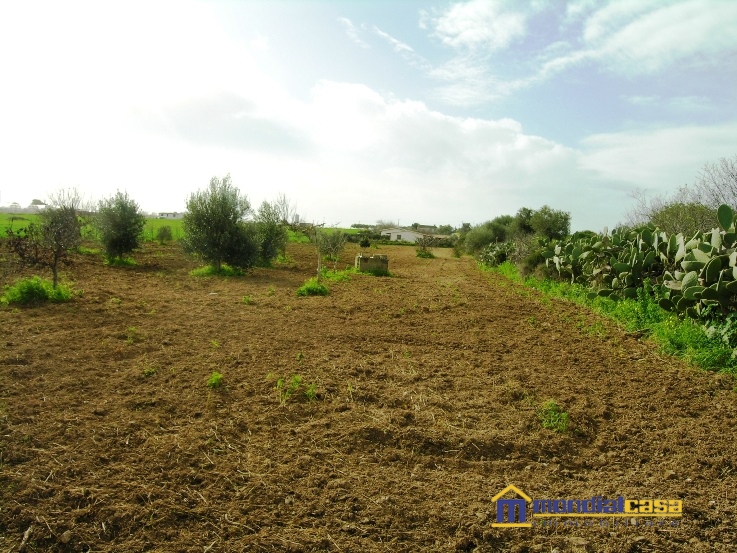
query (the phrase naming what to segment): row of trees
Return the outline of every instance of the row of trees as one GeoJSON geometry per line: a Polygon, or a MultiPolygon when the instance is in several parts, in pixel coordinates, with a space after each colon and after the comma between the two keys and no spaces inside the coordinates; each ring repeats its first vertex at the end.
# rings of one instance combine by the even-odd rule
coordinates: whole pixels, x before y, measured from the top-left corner
{"type": "MultiPolygon", "coordinates": [[[[297,216],[294,207],[282,193],[274,202],[263,202],[258,210],[254,212],[246,196],[241,194],[228,175],[222,179],[213,177],[207,189],[193,193],[187,202],[187,211],[183,220],[184,239],[183,246],[185,251],[197,256],[220,272],[224,263],[239,269],[248,269],[258,265],[270,265],[280,254],[285,256],[289,221],[297,216]]],[[[18,230],[7,229],[8,247],[26,265],[51,269],[53,277],[53,287],[57,288],[59,268],[69,262],[69,253],[81,245],[83,228],[90,225],[103,248],[105,256],[110,264],[121,260],[141,246],[146,219],[138,204],[126,193],[120,192],[99,202],[94,211],[90,210],[76,190],[60,192],[50,198],[38,221],[18,230]]]]}

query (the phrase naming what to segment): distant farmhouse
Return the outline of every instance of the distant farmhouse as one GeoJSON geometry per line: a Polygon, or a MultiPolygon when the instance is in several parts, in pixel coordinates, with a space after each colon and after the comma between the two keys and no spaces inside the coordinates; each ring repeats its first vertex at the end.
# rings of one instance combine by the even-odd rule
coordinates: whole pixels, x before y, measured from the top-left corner
{"type": "Polygon", "coordinates": [[[424,236],[424,234],[411,229],[401,228],[389,228],[381,230],[381,236],[385,239],[392,241],[400,241],[415,242],[424,236]]]}
{"type": "Polygon", "coordinates": [[[159,213],[158,214],[158,218],[161,219],[182,219],[185,213],[181,212],[161,212],[159,213]]]}

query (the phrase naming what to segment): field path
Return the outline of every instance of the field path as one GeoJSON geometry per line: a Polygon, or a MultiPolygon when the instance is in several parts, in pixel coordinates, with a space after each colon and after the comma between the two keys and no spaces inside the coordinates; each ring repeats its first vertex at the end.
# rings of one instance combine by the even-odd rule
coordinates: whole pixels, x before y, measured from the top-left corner
{"type": "MultiPolygon", "coordinates": [[[[80,256],[69,275],[85,293],[70,304],[0,310],[0,551],[16,550],[29,527],[25,551],[359,551],[363,552],[468,551],[737,551],[737,396],[734,378],[698,371],[659,353],[651,343],[571,304],[551,299],[478,269],[472,259],[454,259],[443,249],[436,260],[417,259],[410,247],[382,247],[390,259],[391,279],[359,275],[331,285],[329,297],[298,298],[294,291],[314,270],[314,255],[309,245],[290,245],[293,263],[231,279],[195,278],[187,272],[196,265],[173,246],[149,246],[134,269],[107,268],[97,256],[80,256]],[[497,528],[493,497],[511,483],[535,499],[588,499],[594,496],[683,500],[684,517],[645,527],[646,520],[580,519],[581,527],[497,528]],[[563,434],[541,427],[540,406],[552,399],[570,416],[569,428],[563,434]],[[223,375],[223,386],[212,390],[205,385],[214,370],[223,375]]],[[[356,250],[348,250],[339,265],[349,264],[356,250]]]]}

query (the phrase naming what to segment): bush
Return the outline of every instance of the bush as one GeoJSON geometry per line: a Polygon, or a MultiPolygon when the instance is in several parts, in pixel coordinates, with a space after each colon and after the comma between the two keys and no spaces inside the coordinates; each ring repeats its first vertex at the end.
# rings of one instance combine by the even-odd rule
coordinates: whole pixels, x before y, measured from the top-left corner
{"type": "Polygon", "coordinates": [[[168,225],[166,225],[159,228],[156,233],[156,238],[159,242],[162,245],[167,241],[173,240],[172,228],[168,225]]]}
{"type": "Polygon", "coordinates": [[[256,229],[251,225],[246,225],[245,218],[251,211],[249,202],[232,183],[230,174],[222,179],[212,177],[208,190],[193,193],[187,202],[187,211],[182,222],[184,233],[183,246],[186,252],[194,254],[213,266],[218,274],[224,263],[239,269],[248,269],[255,265],[259,257],[259,248],[256,229]]]}
{"type": "Polygon", "coordinates": [[[426,249],[425,249],[420,248],[416,249],[416,257],[429,259],[433,259],[436,257],[431,251],[426,249]]]}
{"type": "Polygon", "coordinates": [[[129,197],[127,193],[118,192],[112,197],[100,201],[97,215],[95,219],[95,226],[106,257],[108,261],[119,260],[139,247],[146,221],[145,217],[141,212],[137,203],[129,197]]]}
{"type": "Polygon", "coordinates": [[[282,215],[277,206],[268,202],[264,201],[259,209],[255,222],[258,245],[258,263],[263,266],[270,266],[273,260],[281,256],[286,257],[286,246],[289,240],[289,235],[288,230],[283,222],[282,215]]]}
{"type": "Polygon", "coordinates": [[[78,214],[78,210],[81,204],[81,198],[76,191],[62,191],[52,198],[49,204],[39,216],[40,223],[36,224],[32,223],[14,233],[11,228],[7,230],[7,247],[18,256],[24,265],[49,268],[53,275],[53,287],[57,287],[59,266],[64,263],[69,264],[68,252],[79,247],[81,240],[81,229],[78,214]]]}
{"type": "Polygon", "coordinates": [[[308,280],[297,290],[296,294],[299,296],[311,296],[315,295],[324,296],[328,295],[329,291],[328,288],[319,282],[316,277],[313,277],[308,280]]]}
{"type": "Polygon", "coordinates": [[[11,286],[7,286],[4,294],[0,299],[1,302],[7,304],[25,304],[42,303],[47,301],[56,302],[65,302],[71,299],[71,291],[66,287],[58,284],[55,288],[52,283],[35,275],[33,278],[21,280],[11,286]]]}

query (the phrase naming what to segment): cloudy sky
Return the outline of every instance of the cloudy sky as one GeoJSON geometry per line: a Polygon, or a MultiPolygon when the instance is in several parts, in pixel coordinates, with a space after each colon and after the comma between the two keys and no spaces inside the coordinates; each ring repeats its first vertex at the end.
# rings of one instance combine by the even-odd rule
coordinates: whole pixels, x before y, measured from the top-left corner
{"type": "Polygon", "coordinates": [[[0,0],[0,204],[27,203],[63,188],[76,187],[95,201],[124,189],[147,211],[183,211],[189,194],[228,172],[254,205],[285,192],[305,220],[344,226],[390,218],[406,226],[412,222],[460,225],[547,204],[572,213],[573,230],[610,228],[621,221],[636,188],[659,194],[693,182],[703,164],[737,154],[737,0],[592,0],[350,1],[73,1],[0,0]]]}

